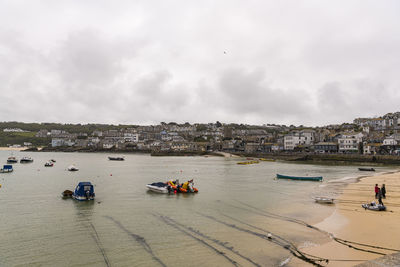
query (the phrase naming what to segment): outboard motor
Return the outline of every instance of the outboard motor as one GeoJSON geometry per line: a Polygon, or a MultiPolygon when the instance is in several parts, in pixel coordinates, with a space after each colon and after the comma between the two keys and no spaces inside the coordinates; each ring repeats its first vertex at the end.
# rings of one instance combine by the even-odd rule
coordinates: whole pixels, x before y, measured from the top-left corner
{"type": "Polygon", "coordinates": [[[87,201],[88,200],[90,199],[90,192],[88,189],[85,193],[87,201]]]}

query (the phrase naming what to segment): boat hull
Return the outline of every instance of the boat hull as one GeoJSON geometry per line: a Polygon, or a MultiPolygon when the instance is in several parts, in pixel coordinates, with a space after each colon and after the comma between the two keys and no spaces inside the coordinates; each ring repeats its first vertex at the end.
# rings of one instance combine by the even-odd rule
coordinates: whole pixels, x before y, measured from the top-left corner
{"type": "Polygon", "coordinates": [[[322,197],[316,197],[314,198],[315,202],[323,204],[332,204],[334,203],[334,199],[330,198],[322,197]]]}
{"type": "Polygon", "coordinates": [[[149,190],[153,192],[160,193],[164,194],[169,193],[168,188],[166,187],[162,187],[154,186],[150,184],[146,185],[146,186],[148,189],[149,190]]]}
{"type": "Polygon", "coordinates": [[[322,181],[323,177],[321,176],[312,177],[308,177],[290,176],[278,174],[276,176],[277,179],[288,179],[292,180],[307,181],[322,181]]]}
{"type": "Polygon", "coordinates": [[[358,168],[359,171],[375,171],[375,169],[373,168],[358,168]]]}
{"type": "Polygon", "coordinates": [[[94,197],[85,198],[87,197],[85,196],[79,196],[74,194],[73,193],[72,198],[79,201],[89,201],[94,200],[94,197]]]}

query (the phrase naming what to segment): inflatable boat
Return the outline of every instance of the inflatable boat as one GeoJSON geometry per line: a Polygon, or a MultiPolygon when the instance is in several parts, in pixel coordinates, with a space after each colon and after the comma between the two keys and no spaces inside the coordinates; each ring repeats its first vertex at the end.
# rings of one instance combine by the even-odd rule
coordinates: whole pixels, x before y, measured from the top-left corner
{"type": "Polygon", "coordinates": [[[374,211],[385,211],[386,209],[386,207],[382,204],[376,204],[375,202],[371,202],[373,203],[362,204],[362,207],[365,209],[373,210],[374,211]]]}

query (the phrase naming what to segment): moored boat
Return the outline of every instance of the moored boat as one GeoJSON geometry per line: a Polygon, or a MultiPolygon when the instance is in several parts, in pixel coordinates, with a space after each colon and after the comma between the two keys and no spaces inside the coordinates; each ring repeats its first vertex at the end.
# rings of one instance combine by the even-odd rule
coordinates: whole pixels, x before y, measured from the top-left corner
{"type": "Polygon", "coordinates": [[[148,184],[145,186],[149,189],[148,190],[158,193],[167,193],[171,192],[171,187],[165,183],[163,182],[154,182],[156,183],[148,184]]]}
{"type": "Polygon", "coordinates": [[[33,159],[30,157],[23,157],[20,161],[20,163],[29,163],[33,162],[33,159]]]}
{"type": "Polygon", "coordinates": [[[68,167],[68,171],[78,171],[79,170],[75,165],[71,165],[68,167]]]}
{"type": "Polygon", "coordinates": [[[263,158],[259,158],[260,161],[265,161],[274,162],[277,160],[273,159],[263,158]]]}
{"type": "Polygon", "coordinates": [[[8,156],[7,163],[11,164],[16,163],[18,163],[18,159],[14,156],[10,156],[9,158],[8,156]]]}
{"type": "Polygon", "coordinates": [[[276,177],[278,179],[288,179],[292,180],[309,181],[322,181],[323,177],[321,176],[314,176],[316,177],[308,176],[303,176],[305,177],[297,176],[292,176],[277,174],[276,177]]]}
{"type": "Polygon", "coordinates": [[[117,161],[124,161],[124,157],[111,157],[109,155],[108,159],[110,160],[117,161]]]}
{"type": "Polygon", "coordinates": [[[373,168],[365,168],[361,167],[357,169],[360,171],[375,171],[375,169],[373,168]]]}
{"type": "Polygon", "coordinates": [[[76,199],[74,200],[85,201],[94,200],[95,195],[94,190],[94,188],[91,182],[79,182],[79,183],[76,187],[74,193],[72,194],[72,198],[76,199]]]}
{"type": "Polygon", "coordinates": [[[333,198],[323,197],[314,197],[315,202],[323,204],[332,204],[334,203],[334,199],[333,198]]]}
{"type": "Polygon", "coordinates": [[[55,164],[51,161],[49,161],[45,163],[44,166],[47,167],[53,167],[54,165],[55,164]]]}
{"type": "Polygon", "coordinates": [[[11,165],[4,165],[2,169],[0,169],[0,173],[8,173],[13,172],[13,166],[11,165]]]}

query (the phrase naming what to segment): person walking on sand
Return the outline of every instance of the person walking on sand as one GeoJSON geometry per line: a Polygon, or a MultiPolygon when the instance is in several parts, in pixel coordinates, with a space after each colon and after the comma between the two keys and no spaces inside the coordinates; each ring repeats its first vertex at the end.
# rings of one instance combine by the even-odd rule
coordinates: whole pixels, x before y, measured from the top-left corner
{"type": "Polygon", "coordinates": [[[381,191],[382,196],[385,200],[386,196],[386,193],[385,184],[382,184],[381,191]]]}
{"type": "Polygon", "coordinates": [[[379,188],[377,183],[375,186],[375,199],[377,199],[378,198],[379,188]]]}
{"type": "Polygon", "coordinates": [[[378,198],[379,204],[384,205],[382,201],[382,190],[380,189],[378,189],[378,198]]]}

